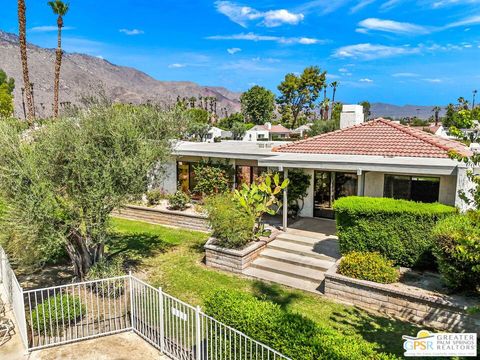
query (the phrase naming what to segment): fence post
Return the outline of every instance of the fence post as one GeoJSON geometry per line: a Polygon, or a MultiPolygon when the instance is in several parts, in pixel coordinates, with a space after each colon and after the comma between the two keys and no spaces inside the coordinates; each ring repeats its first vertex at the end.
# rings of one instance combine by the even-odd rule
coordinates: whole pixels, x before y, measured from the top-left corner
{"type": "Polygon", "coordinates": [[[165,349],[165,330],[164,326],[165,322],[164,315],[164,298],[162,288],[160,288],[162,287],[158,288],[159,296],[159,309],[160,325],[160,348],[162,353],[164,353],[165,349]]]}
{"type": "Polygon", "coordinates": [[[133,331],[135,329],[134,324],[134,306],[133,301],[134,303],[133,288],[133,282],[132,273],[133,272],[129,271],[129,284],[130,290],[129,288],[130,304],[130,315],[131,327],[133,331]]]}
{"type": "Polygon", "coordinates": [[[200,306],[197,306],[196,309],[196,360],[201,360],[201,328],[200,314],[201,310],[200,306]]]}
{"type": "Polygon", "coordinates": [[[24,346],[28,353],[29,346],[28,345],[27,322],[26,317],[27,317],[25,305],[25,295],[23,289],[24,288],[20,288],[21,300],[21,307],[22,311],[21,312],[23,316],[18,316],[22,318],[17,320],[18,324],[18,325],[22,330],[18,332],[20,332],[24,346]]]}

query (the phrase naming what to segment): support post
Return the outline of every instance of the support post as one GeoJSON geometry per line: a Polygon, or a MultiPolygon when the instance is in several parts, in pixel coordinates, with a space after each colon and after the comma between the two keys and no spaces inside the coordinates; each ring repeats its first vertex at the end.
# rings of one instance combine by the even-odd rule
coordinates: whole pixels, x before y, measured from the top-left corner
{"type": "Polygon", "coordinates": [[[159,323],[160,329],[160,349],[163,354],[165,351],[165,331],[164,326],[165,322],[164,315],[164,298],[162,289],[161,287],[158,289],[159,293],[159,309],[160,325],[159,323]]]}
{"type": "Polygon", "coordinates": [[[133,282],[132,273],[133,272],[129,271],[129,283],[130,307],[130,317],[132,332],[134,329],[134,306],[133,301],[134,303],[133,290],[133,282]]]}
{"type": "MultiPolygon", "coordinates": [[[[287,231],[288,223],[288,187],[283,190],[283,221],[282,223],[283,231],[287,231]]],[[[284,179],[287,179],[288,177],[288,169],[285,168],[284,171],[284,179]]]]}
{"type": "Polygon", "coordinates": [[[196,360],[201,360],[201,327],[200,314],[201,310],[200,306],[197,306],[196,309],[196,360]]]}

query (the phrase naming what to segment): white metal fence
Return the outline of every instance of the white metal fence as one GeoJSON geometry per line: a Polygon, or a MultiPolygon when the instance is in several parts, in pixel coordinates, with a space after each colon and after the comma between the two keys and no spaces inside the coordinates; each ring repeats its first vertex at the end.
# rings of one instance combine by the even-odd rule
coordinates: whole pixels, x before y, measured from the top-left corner
{"type": "Polygon", "coordinates": [[[131,275],[31,290],[22,290],[2,248],[0,246],[0,278],[7,294],[7,300],[12,306],[18,326],[19,332],[26,349],[30,351],[43,348],[126,331],[133,331],[174,360],[291,360],[284,355],[203,313],[199,307],[194,307],[142,281],[131,275]]]}
{"type": "Polygon", "coordinates": [[[23,290],[18,281],[14,272],[11,267],[10,263],[6,254],[0,245],[0,281],[3,286],[6,297],[6,301],[11,304],[18,330],[24,346],[28,349],[28,343],[26,323],[23,290]]]}

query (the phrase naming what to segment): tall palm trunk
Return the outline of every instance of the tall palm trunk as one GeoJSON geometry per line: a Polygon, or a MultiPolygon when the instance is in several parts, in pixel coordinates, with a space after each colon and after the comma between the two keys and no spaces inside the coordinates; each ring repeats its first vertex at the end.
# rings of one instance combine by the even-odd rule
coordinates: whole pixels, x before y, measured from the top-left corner
{"type": "Polygon", "coordinates": [[[333,89],[332,98],[332,102],[331,107],[332,111],[330,111],[329,119],[331,120],[333,112],[333,110],[335,107],[335,100],[336,90],[336,86],[334,86],[333,89]]]}
{"type": "Polygon", "coordinates": [[[34,118],[34,110],[32,90],[30,83],[29,74],[27,55],[26,28],[26,9],[25,0],[18,0],[18,11],[19,31],[19,35],[20,53],[22,65],[23,79],[25,95],[27,103],[27,120],[30,125],[33,124],[34,118]]]}
{"type": "Polygon", "coordinates": [[[59,114],[59,90],[60,74],[62,58],[61,35],[63,24],[63,20],[61,16],[58,16],[57,23],[58,29],[57,42],[56,57],[54,73],[54,110],[53,108],[54,117],[57,118],[59,114]]]}

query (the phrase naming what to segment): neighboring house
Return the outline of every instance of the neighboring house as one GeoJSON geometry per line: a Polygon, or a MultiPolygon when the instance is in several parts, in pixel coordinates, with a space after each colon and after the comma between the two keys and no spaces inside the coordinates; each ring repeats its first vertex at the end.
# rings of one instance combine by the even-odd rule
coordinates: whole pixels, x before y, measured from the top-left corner
{"type": "Polygon", "coordinates": [[[232,138],[232,132],[220,129],[220,128],[212,126],[208,133],[206,137],[205,142],[212,143],[210,142],[215,142],[215,139],[225,139],[232,138]]]}
{"type": "Polygon", "coordinates": [[[471,155],[472,151],[461,143],[447,139],[443,139],[423,131],[382,119],[370,121],[347,127],[341,121],[341,130],[290,143],[256,143],[228,141],[216,144],[179,142],[174,151],[175,161],[170,164],[172,168],[166,172],[174,175],[165,181],[166,191],[175,192],[178,180],[183,189],[192,188],[195,181],[192,171],[192,164],[203,158],[222,159],[229,159],[235,168],[235,187],[244,182],[250,182],[263,172],[269,170],[283,171],[287,173],[293,169],[303,171],[311,176],[311,182],[300,215],[306,217],[333,217],[332,205],[335,199],[351,195],[405,199],[423,202],[437,202],[457,206],[464,211],[468,207],[458,194],[459,190],[466,190],[473,186],[468,179],[466,164],[449,158],[449,152],[453,151],[465,155],[471,155]]]}
{"type": "Polygon", "coordinates": [[[293,130],[293,134],[294,133],[299,135],[299,138],[304,138],[310,130],[313,123],[309,123],[302,125],[293,130]]]}
{"type": "Polygon", "coordinates": [[[452,138],[448,133],[447,129],[444,128],[443,125],[439,124],[440,125],[430,124],[432,125],[422,127],[418,127],[420,128],[424,131],[428,132],[434,135],[441,137],[441,138],[450,139],[452,138]]]}
{"type": "Polygon", "coordinates": [[[289,138],[292,131],[282,125],[273,125],[268,122],[263,125],[256,125],[246,132],[243,138],[243,141],[254,141],[252,142],[261,141],[272,141],[278,139],[285,139],[289,138]]]}

